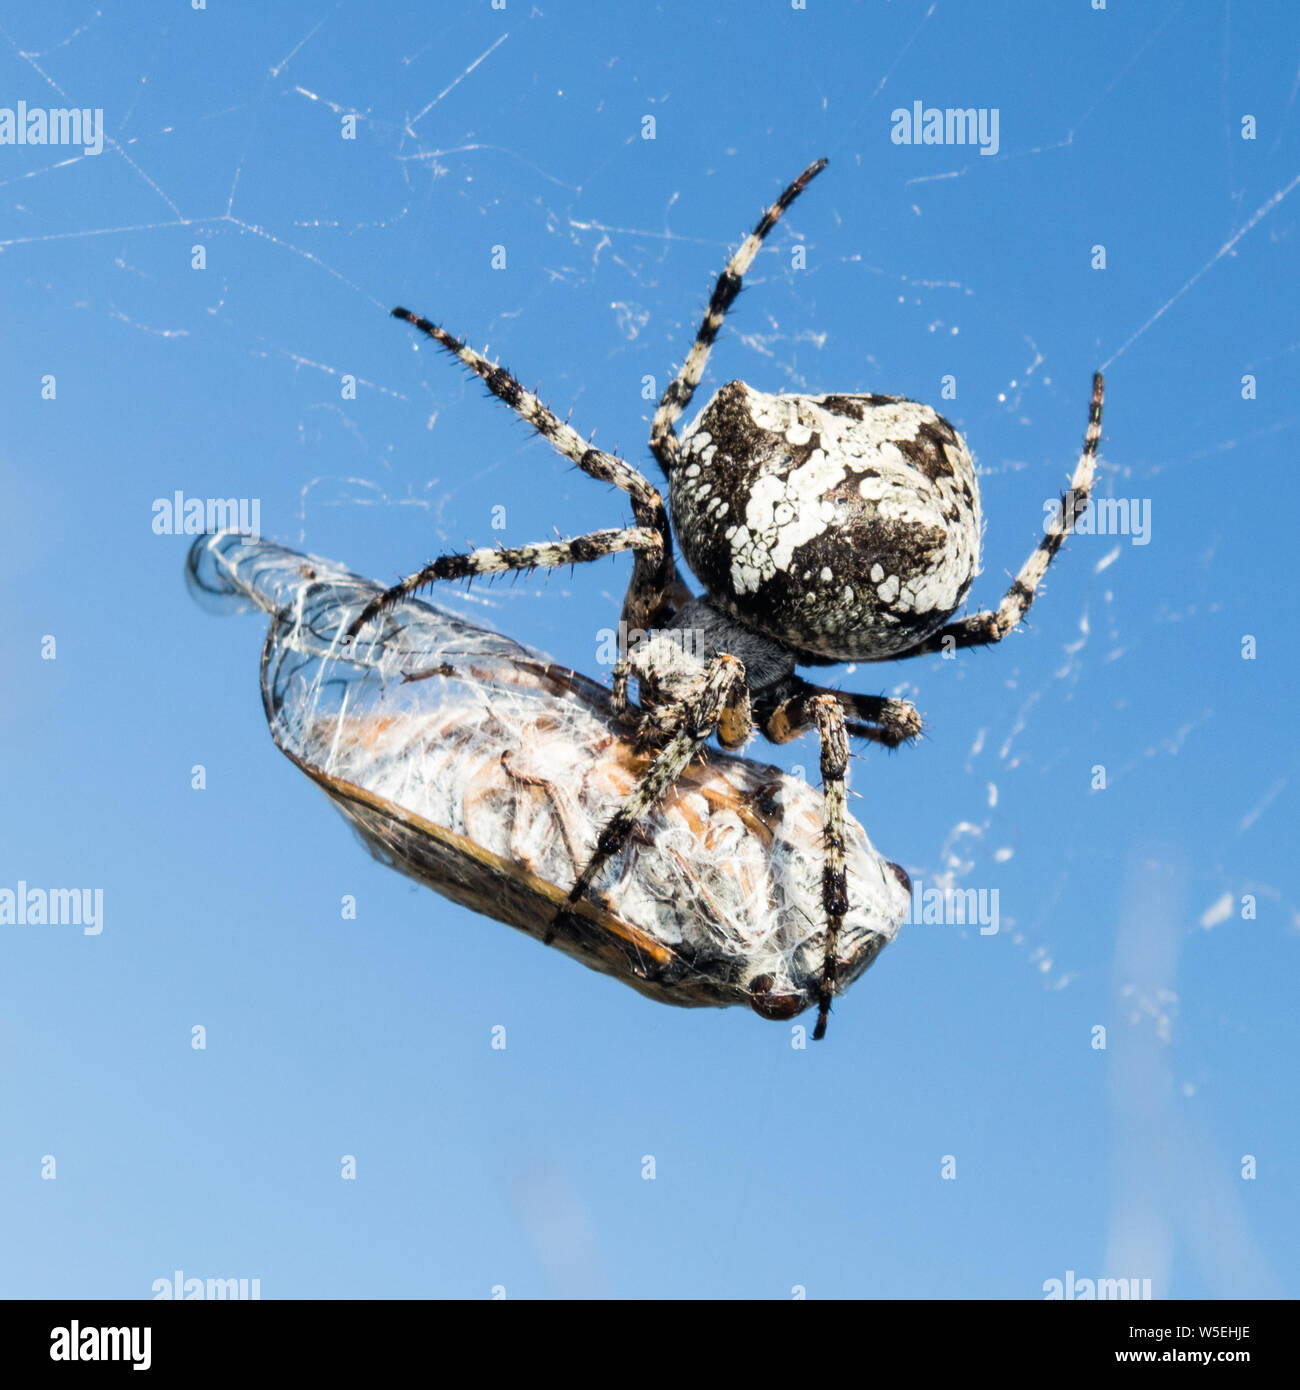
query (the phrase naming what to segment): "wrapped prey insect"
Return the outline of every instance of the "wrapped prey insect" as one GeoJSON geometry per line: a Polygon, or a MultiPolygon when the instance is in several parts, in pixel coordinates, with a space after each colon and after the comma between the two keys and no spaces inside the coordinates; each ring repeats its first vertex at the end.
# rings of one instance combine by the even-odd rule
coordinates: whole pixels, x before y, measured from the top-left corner
{"type": "MultiPolygon", "coordinates": [[[[695,759],[647,812],[576,903],[569,895],[601,832],[642,781],[654,753],[637,745],[614,714],[610,690],[500,634],[418,599],[393,607],[356,642],[344,637],[384,588],[335,564],[237,533],[200,536],[187,560],[190,588],[208,606],[261,609],[270,619],[260,667],[264,709],[274,744],[326,793],[376,859],[475,912],[499,920],[660,1002],[685,1006],[748,1005],[765,1018],[788,1019],[818,1004],[825,974],[822,796],[804,781],[767,765],[713,749],[695,759]]],[[[848,817],[844,841],[850,902],[835,941],[837,993],[842,993],[896,935],[907,912],[910,888],[905,872],[876,853],[861,826],[848,817]]]]}

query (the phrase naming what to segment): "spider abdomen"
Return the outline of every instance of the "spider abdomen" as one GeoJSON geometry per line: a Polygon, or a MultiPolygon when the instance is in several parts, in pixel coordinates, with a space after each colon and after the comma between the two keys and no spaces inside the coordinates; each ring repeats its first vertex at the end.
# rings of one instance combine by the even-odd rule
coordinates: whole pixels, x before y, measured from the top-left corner
{"type": "Polygon", "coordinates": [[[980,510],[973,460],[955,429],[928,406],[901,398],[871,395],[769,395],[734,380],[719,390],[684,436],[670,483],[671,516],[683,555],[715,603],[751,627],[804,654],[831,660],[871,660],[901,652],[938,630],[964,599],[979,565],[980,510]]]}

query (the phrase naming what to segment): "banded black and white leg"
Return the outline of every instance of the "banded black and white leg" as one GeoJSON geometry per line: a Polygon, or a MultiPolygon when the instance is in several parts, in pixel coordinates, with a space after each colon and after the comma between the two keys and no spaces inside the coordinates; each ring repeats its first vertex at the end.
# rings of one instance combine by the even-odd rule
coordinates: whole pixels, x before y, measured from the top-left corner
{"type": "Polygon", "coordinates": [[[440,557],[370,600],[345,633],[344,642],[350,641],[371,622],[423,588],[440,580],[471,579],[476,576],[515,571],[530,572],[539,568],[551,568],[587,562],[629,550],[639,557],[646,556],[650,566],[663,553],[663,542],[659,532],[653,528],[633,527],[600,530],[567,540],[535,543],[511,548],[483,548],[464,554],[453,554],[440,557]]]}
{"type": "MultiPolygon", "coordinates": [[[[844,918],[848,911],[848,891],[845,850],[850,725],[845,713],[856,701],[904,707],[919,728],[919,717],[913,707],[902,701],[873,701],[872,697],[848,696],[806,685],[770,712],[763,726],[768,737],[781,743],[815,727],[820,738],[820,765],[823,801],[823,848],[822,895],[826,926],[826,940],[813,1040],[823,1039],[838,978],[838,946],[844,918]]],[[[892,733],[909,724],[902,711],[891,710],[882,712],[892,733]]],[[[859,736],[879,738],[880,725],[875,733],[864,733],[859,736]]]]}
{"type": "Polygon", "coordinates": [[[632,666],[626,655],[622,655],[615,663],[612,673],[611,711],[619,723],[627,727],[632,727],[639,721],[640,712],[630,699],[630,682],[634,673],[632,666]]]}
{"type": "Polygon", "coordinates": [[[900,659],[960,647],[969,647],[999,642],[1022,622],[1036,595],[1036,590],[1048,567],[1086,508],[1094,481],[1096,457],[1101,437],[1104,396],[1104,380],[1101,373],[1095,373],[1085,440],[1069,489],[1062,495],[1056,515],[1046,533],[1024,564],[996,610],[979,612],[948,624],[917,646],[897,655],[900,659]]]}
{"type": "MultiPolygon", "coordinates": [[[[722,747],[733,749],[743,746],[754,727],[743,663],[726,653],[711,660],[696,693],[657,714],[668,723],[656,730],[656,736],[665,738],[632,794],[602,829],[591,857],[578,875],[567,896],[570,907],[583,898],[608,860],[619,853],[638,824],[677,779],[715,732],[722,747]]],[[[555,925],[566,913],[562,908],[555,925]]]]}
{"type": "Polygon", "coordinates": [[[624,617],[630,627],[652,627],[658,621],[669,602],[668,596],[678,584],[666,511],[659,491],[636,469],[615,455],[594,447],[503,368],[494,364],[436,324],[400,306],[391,310],[392,316],[409,323],[461,361],[484,382],[488,390],[589,476],[617,487],[629,496],[636,527],[657,532],[661,543],[657,553],[634,547],[633,573],[624,606],[624,617]]]}
{"type": "Polygon", "coordinates": [[[653,419],[649,444],[667,477],[678,462],[678,440],[674,427],[688,406],[701,380],[713,345],[727,313],[740,291],[743,278],[766,238],[785,211],[814,177],[826,167],[827,160],[822,158],[809,165],[765,212],[752,232],[736,251],[718,278],[695,340],[677,374],[664,391],[653,419]]]}

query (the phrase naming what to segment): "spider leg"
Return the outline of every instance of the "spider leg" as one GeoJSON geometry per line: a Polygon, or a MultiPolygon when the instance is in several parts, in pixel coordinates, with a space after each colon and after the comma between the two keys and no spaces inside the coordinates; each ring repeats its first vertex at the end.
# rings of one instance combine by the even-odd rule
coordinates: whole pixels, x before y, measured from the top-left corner
{"type": "Polygon", "coordinates": [[[811,700],[823,696],[833,699],[847,717],[846,729],[851,736],[876,742],[891,748],[918,737],[922,728],[921,716],[910,701],[836,690],[812,684],[796,676],[781,688],[779,702],[769,711],[765,711],[764,732],[773,742],[784,743],[802,735],[812,725],[811,700]]]}
{"type": "Polygon", "coordinates": [[[764,214],[752,232],[740,246],[719,276],[695,340],[678,373],[663,393],[653,420],[649,447],[669,478],[678,459],[675,424],[688,406],[701,380],[714,342],[730,307],[740,291],[743,276],[749,268],[765,239],[785,211],[812,179],[827,166],[824,158],[814,162],[790,185],[764,214]]]}
{"type": "Polygon", "coordinates": [[[729,746],[739,746],[753,727],[743,664],[734,657],[723,653],[711,661],[699,692],[672,710],[674,728],[653,759],[637,787],[600,832],[595,851],[568,893],[569,905],[581,900],[608,859],[620,852],[639,821],[675,781],[716,730],[729,746]]]}
{"type": "MultiPolygon", "coordinates": [[[[805,685],[803,689],[780,703],[765,721],[765,733],[779,742],[778,732],[788,738],[815,725],[820,736],[820,766],[823,790],[823,906],[828,930],[819,993],[819,1009],[813,1037],[817,1041],[824,1037],[838,973],[838,940],[849,905],[845,861],[845,835],[849,741],[845,709],[851,700],[872,703],[872,697],[844,697],[839,693],[805,685]]],[[[879,701],[884,704],[905,706],[915,718],[915,709],[901,701],[879,701]]]]}
{"type": "Polygon", "coordinates": [[[655,530],[662,540],[659,554],[638,550],[623,612],[630,626],[651,626],[665,604],[667,593],[676,582],[668,520],[660,493],[640,472],[615,455],[596,448],[522,386],[506,369],[494,364],[436,324],[399,306],[391,310],[392,315],[409,323],[451,353],[483,380],[489,391],[511,409],[561,453],[591,477],[607,482],[628,494],[637,526],[655,530]]]}
{"type": "Polygon", "coordinates": [[[483,548],[464,554],[442,556],[370,600],[346,630],[344,641],[350,641],[368,624],[420,589],[438,580],[469,578],[478,575],[577,564],[628,550],[654,558],[662,553],[662,542],[658,532],[650,527],[600,530],[565,541],[542,542],[511,548],[483,548]]]}
{"type": "Polygon", "coordinates": [[[900,659],[958,647],[983,645],[1000,641],[1022,621],[1034,600],[1037,587],[1050,564],[1086,507],[1094,479],[1096,456],[1101,435],[1104,392],[1104,381],[1101,373],[1095,373],[1085,441],[1068,491],[1062,496],[1060,506],[1046,534],[1024,564],[996,611],[983,611],[948,624],[916,646],[897,655],[900,659]]]}
{"type": "Polygon", "coordinates": [[[612,676],[611,711],[620,724],[631,727],[636,721],[637,716],[630,699],[629,686],[632,670],[630,661],[624,655],[614,664],[612,676]]]}

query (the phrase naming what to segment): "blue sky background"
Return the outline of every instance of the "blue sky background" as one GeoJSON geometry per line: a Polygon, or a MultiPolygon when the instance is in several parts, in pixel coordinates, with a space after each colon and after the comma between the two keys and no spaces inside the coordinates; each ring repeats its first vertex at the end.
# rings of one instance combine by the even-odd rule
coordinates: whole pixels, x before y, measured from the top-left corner
{"type": "MultiPolygon", "coordinates": [[[[469,5],[45,5],[0,6],[0,104],[102,106],[105,152],[0,147],[0,627],[0,883],[103,888],[104,929],[0,926],[0,1293],[148,1297],[159,1277],[259,1277],[263,1296],[792,1296],[1039,1297],[1050,1278],[1150,1277],[1157,1297],[1300,1294],[1297,1229],[1295,565],[1300,20],[1291,4],[881,4],[469,5]],[[517,543],[622,522],[625,501],[579,475],[385,312],[403,302],[488,348],[599,441],[649,469],[643,375],[662,383],[688,346],[713,277],[765,203],[816,155],[832,163],[773,237],[713,357],[712,386],[737,375],[768,390],[882,391],[930,400],[964,431],[979,462],[987,535],[977,601],[995,604],[1075,463],[1093,368],[1109,376],[1101,495],[1147,501],[1151,538],[1076,537],[1051,573],[1029,629],[997,649],[832,674],[850,687],[914,698],[929,721],[920,745],[855,761],[852,804],[879,848],[921,879],[999,890],[1002,931],[912,926],[838,1005],[826,1044],[794,1049],[789,1029],[744,1012],[668,1010],[374,865],[324,798],[271,747],[258,698],[261,619],[210,617],[183,587],[184,537],[153,534],[155,497],[259,498],[263,533],[386,579],[466,543],[517,543]],[[998,108],[1000,153],[891,144],[891,110],[913,103],[998,108]]],[[[467,611],[593,674],[598,630],[615,620],[628,565],[624,560],[473,592],[467,611]]],[[[816,748],[801,743],[757,757],[815,769],[816,748]]]]}

